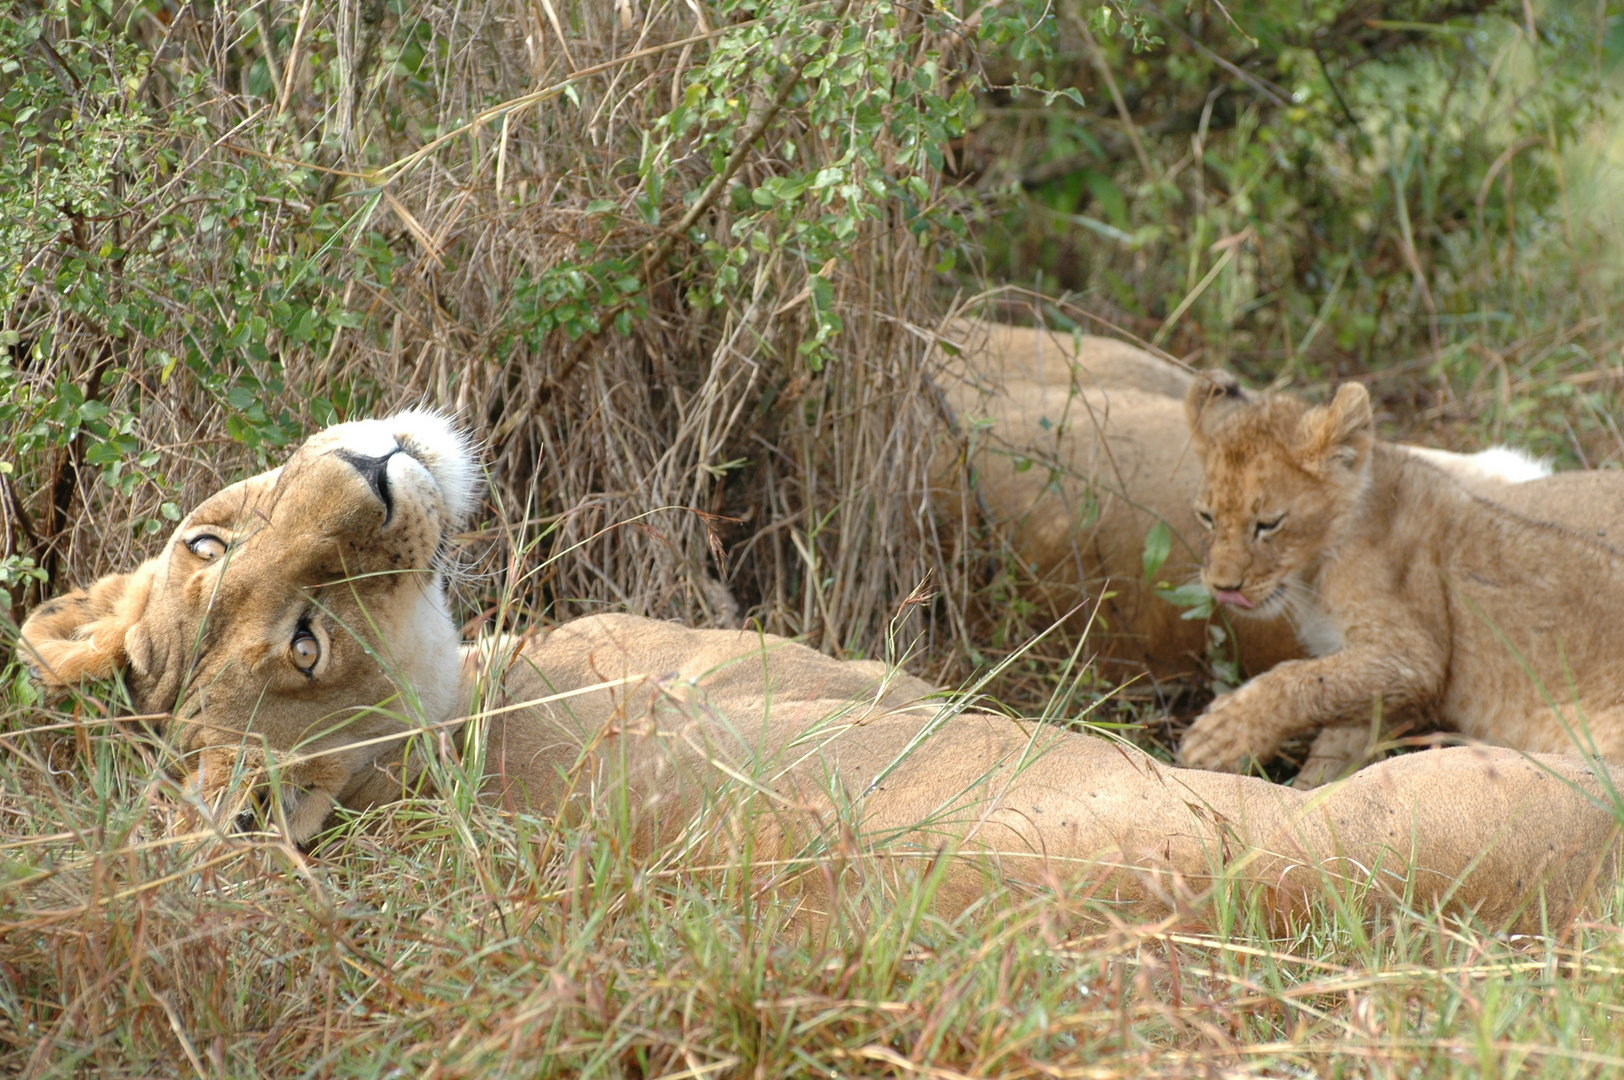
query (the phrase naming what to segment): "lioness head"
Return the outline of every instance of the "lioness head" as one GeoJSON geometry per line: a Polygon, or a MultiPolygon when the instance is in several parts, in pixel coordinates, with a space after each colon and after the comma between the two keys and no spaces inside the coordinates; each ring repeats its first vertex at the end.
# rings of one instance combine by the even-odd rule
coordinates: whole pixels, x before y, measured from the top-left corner
{"type": "Polygon", "coordinates": [[[1193,442],[1203,464],[1203,478],[1193,507],[1204,532],[1201,580],[1216,599],[1251,615],[1274,616],[1291,602],[1293,587],[1333,545],[1338,530],[1368,484],[1374,435],[1369,393],[1359,384],[1345,384],[1328,405],[1310,406],[1290,396],[1249,396],[1228,374],[1213,372],[1195,381],[1184,400],[1193,442]]]}
{"type": "Polygon", "coordinates": [[[284,804],[305,835],[316,830],[332,801],[383,775],[374,766],[402,759],[398,741],[352,745],[402,731],[404,717],[448,718],[457,707],[458,634],[446,607],[438,563],[449,532],[466,522],[478,501],[479,480],[470,446],[444,418],[426,411],[408,411],[387,419],[339,424],[311,437],[282,467],[229,486],[202,503],[179,524],[160,553],[129,573],[113,575],[40,606],[22,626],[23,655],[45,684],[61,687],[124,670],[133,703],[144,712],[173,715],[177,743],[206,766],[248,752],[294,753],[282,775],[284,804]]]}

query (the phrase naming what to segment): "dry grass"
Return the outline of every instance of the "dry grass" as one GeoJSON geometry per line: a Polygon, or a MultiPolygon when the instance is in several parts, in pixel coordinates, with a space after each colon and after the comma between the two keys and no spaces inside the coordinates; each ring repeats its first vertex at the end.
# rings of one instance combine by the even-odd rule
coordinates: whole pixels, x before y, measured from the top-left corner
{"type": "MultiPolygon", "coordinates": [[[[1078,897],[990,892],[986,908],[949,923],[929,913],[929,886],[857,872],[826,932],[795,925],[746,853],[719,851],[708,873],[638,860],[612,807],[574,823],[502,816],[475,801],[465,777],[445,777],[445,795],[342,822],[307,853],[262,836],[189,834],[161,747],[118,722],[114,689],[51,710],[12,685],[0,735],[0,1072],[45,1076],[667,1076],[1605,1075],[1624,1063],[1622,896],[1605,896],[1596,920],[1515,941],[1421,911],[1363,924],[1328,907],[1291,938],[1271,937],[1259,912],[1217,890],[1218,932],[1116,922],[1078,897]]],[[[832,651],[879,652],[898,639],[937,671],[950,670],[954,637],[1004,620],[1007,578],[922,499],[925,455],[940,429],[926,386],[929,331],[940,322],[927,250],[898,208],[860,225],[845,260],[824,271],[784,244],[745,263],[742,286],[702,311],[683,298],[705,263],[685,245],[646,282],[648,313],[627,332],[577,338],[558,328],[513,343],[515,285],[594,250],[633,258],[664,233],[637,208],[651,196],[668,225],[709,172],[678,155],[656,195],[638,169],[642,139],[708,44],[659,49],[725,23],[714,5],[532,2],[393,6],[365,65],[369,2],[274,3],[264,6],[281,43],[268,50],[255,15],[212,6],[133,8],[127,31],[153,47],[168,39],[169,77],[143,81],[141,92],[167,108],[194,76],[210,135],[183,148],[182,162],[252,183],[268,152],[316,162],[303,201],[271,200],[247,230],[268,250],[314,253],[324,295],[365,318],[310,345],[273,327],[264,353],[225,358],[258,380],[260,402],[299,430],[323,419],[316,397],[361,411],[429,401],[455,409],[482,434],[493,462],[492,512],[463,601],[471,625],[498,609],[558,620],[606,606],[707,623],[749,618],[832,651]],[[815,328],[808,275],[823,271],[843,324],[818,370],[797,355],[815,328]],[[597,66],[566,95],[432,144],[464,119],[597,66]],[[899,602],[948,563],[961,578],[914,624],[893,628],[899,602]],[[438,49],[410,76],[397,66],[405,28],[423,23],[438,49]],[[280,70],[303,23],[288,94],[251,93],[256,64],[280,70]],[[348,176],[410,159],[386,187],[348,176]],[[343,223],[310,241],[326,195],[343,223]]],[[[140,528],[279,454],[221,434],[242,408],[183,364],[171,380],[148,357],[183,353],[195,332],[176,325],[117,338],[41,287],[4,317],[25,342],[55,342],[21,377],[36,390],[113,375],[107,399],[139,416],[139,443],[162,454],[127,497],[102,484],[79,442],[40,457],[49,475],[13,475],[3,507],[10,549],[38,554],[62,585],[130,565],[156,542],[140,528]]],[[[1492,358],[1443,412],[1394,411],[1466,443],[1484,434],[1458,426],[1464,411],[1549,387],[1553,362],[1589,390],[1611,345],[1587,322],[1584,337],[1551,326],[1492,358]]],[[[208,206],[163,181],[164,199],[118,225],[125,237],[169,213],[194,229],[187,282],[229,293],[240,284],[230,232],[201,229],[208,206]]],[[[999,685],[1035,709],[1052,699],[1077,642],[1056,638],[1004,666],[999,685]]],[[[822,151],[814,131],[788,123],[754,144],[738,175],[753,186],[822,151]]],[[[1607,454],[1601,424],[1574,435],[1579,454],[1607,454]]],[[[1396,371],[1394,401],[1432,373],[1421,365],[1396,371]]],[[[705,226],[726,237],[737,210],[726,197],[705,226]]],[[[91,250],[114,225],[85,223],[91,250]]]]}
{"type": "MultiPolygon", "coordinates": [[[[247,319],[318,284],[318,300],[361,321],[307,342],[273,320],[262,347],[228,347],[203,363],[241,377],[269,418],[259,429],[298,432],[325,421],[324,409],[378,411],[426,401],[455,411],[488,445],[493,501],[529,560],[509,567],[531,611],[558,620],[607,606],[715,624],[751,619],[833,650],[878,648],[898,598],[929,577],[934,541],[922,489],[936,415],[921,387],[934,328],[926,247],[899,204],[861,221],[843,247],[850,257],[824,268],[788,239],[765,255],[729,241],[740,214],[731,189],[697,225],[741,252],[740,282],[707,307],[693,301],[715,281],[707,256],[670,228],[711,175],[700,144],[679,139],[651,171],[638,171],[643,142],[723,25],[754,26],[746,16],[696,5],[400,5],[366,53],[368,3],[330,5],[270,4],[272,50],[251,9],[188,9],[128,25],[150,50],[168,40],[166,78],[151,78],[139,103],[154,115],[184,104],[219,138],[162,141],[181,156],[152,201],[84,238],[85,249],[167,225],[190,235],[180,283],[198,293],[154,301],[171,315],[247,319]],[[557,302],[520,285],[613,260],[641,279],[646,313],[621,331],[607,325],[626,304],[601,303],[597,292],[557,302]],[[187,186],[203,174],[237,188],[305,181],[305,199],[249,199],[233,227],[213,227],[211,188],[187,186]],[[821,368],[798,352],[817,330],[809,277],[821,270],[842,328],[828,340],[821,368]],[[271,119],[275,97],[244,92],[260,69],[282,70],[295,29],[303,35],[285,111],[271,119]],[[568,304],[601,312],[601,334],[550,324],[568,304]],[[398,56],[413,39],[433,44],[409,76],[398,56]],[[541,91],[545,100],[469,124],[469,119],[541,91]],[[174,87],[197,73],[212,93],[188,99],[174,87]],[[671,259],[638,263],[665,239],[676,240],[671,259]],[[295,261],[279,268],[243,245],[295,261]]],[[[41,396],[63,378],[90,392],[110,369],[104,399],[139,416],[138,442],[162,453],[129,498],[106,488],[85,461],[84,441],[39,459],[47,475],[14,478],[13,508],[31,523],[7,544],[49,568],[55,589],[135,559],[152,541],[135,529],[169,501],[183,506],[277,453],[266,445],[253,452],[221,434],[245,405],[226,401],[231,381],[152,372],[156,355],[186,356],[201,335],[181,322],[121,335],[73,310],[49,274],[23,288],[8,324],[28,346],[47,339],[53,347],[21,376],[41,396]]],[[[833,151],[793,109],[742,158],[735,181],[741,192],[833,151]]],[[[857,33],[880,33],[880,10],[866,8],[843,21],[857,33]]],[[[132,259],[123,301],[142,303],[138,273],[159,265],[132,259]]],[[[54,267],[78,252],[47,248],[36,254],[54,267]]],[[[772,226],[785,229],[817,216],[815,205],[772,226]]],[[[876,149],[886,161],[906,156],[882,136],[876,149]]],[[[915,46],[921,57],[941,44],[925,32],[915,46]]],[[[46,20],[59,39],[72,38],[72,24],[46,20]]],[[[511,564],[503,535],[495,560],[511,564]]]]}
{"type": "MultiPolygon", "coordinates": [[[[1186,914],[1151,923],[1124,922],[1079,895],[990,887],[985,905],[953,921],[930,913],[931,880],[894,880],[849,853],[810,860],[797,870],[843,882],[827,925],[792,920],[793,867],[760,864],[725,843],[629,855],[637,846],[612,799],[571,822],[492,812],[455,767],[441,777],[447,797],[399,804],[335,826],[307,853],[264,835],[182,830],[184,796],[174,791],[153,743],[101,722],[36,711],[64,728],[7,735],[0,770],[6,884],[0,891],[0,1069],[32,1076],[805,1076],[1604,1075],[1624,1061],[1624,1026],[1617,1023],[1624,959],[1615,917],[1624,896],[1604,889],[1600,919],[1512,940],[1430,912],[1396,912],[1367,924],[1332,899],[1292,935],[1274,937],[1241,891],[1222,884],[1186,914]]],[[[749,802],[720,791],[718,814],[751,814],[749,802]]]]}

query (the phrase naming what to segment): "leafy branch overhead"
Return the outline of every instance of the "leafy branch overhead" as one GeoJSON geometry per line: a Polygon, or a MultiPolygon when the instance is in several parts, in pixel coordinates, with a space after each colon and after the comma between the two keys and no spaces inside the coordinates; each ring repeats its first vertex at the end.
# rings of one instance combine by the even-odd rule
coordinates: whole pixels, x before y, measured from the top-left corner
{"type": "MultiPolygon", "coordinates": [[[[0,513],[7,589],[20,604],[107,548],[88,512],[133,505],[120,545],[146,544],[171,525],[195,469],[246,470],[315,424],[424,398],[459,410],[493,440],[500,489],[522,504],[544,470],[554,482],[536,512],[592,551],[554,597],[615,598],[622,579],[656,573],[637,605],[706,615],[718,580],[785,630],[836,643],[879,639],[891,594],[906,595],[924,573],[917,451],[933,415],[916,397],[931,354],[929,323],[992,276],[1021,280],[1168,347],[1284,377],[1423,355],[1438,410],[1504,376],[1509,345],[1588,318],[1572,275],[1607,246],[1570,208],[1607,202],[1569,183],[1559,157],[1611,101],[1609,16],[1463,0],[1229,5],[724,0],[681,5],[522,3],[472,16],[411,0],[114,5],[55,0],[0,11],[0,513]],[[670,503],[736,522],[737,556],[699,518],[670,532],[605,539],[586,521],[670,503]],[[908,542],[871,523],[869,469],[889,470],[884,512],[908,542]],[[823,585],[842,579],[843,566],[865,581],[851,610],[823,585]],[[846,429],[858,423],[888,433],[873,447],[846,429]]],[[[1605,432],[1595,385],[1543,394],[1563,416],[1536,429],[1563,454],[1605,432]]],[[[1511,396],[1494,396],[1495,424],[1512,418],[1511,396]]]]}
{"type": "MultiPolygon", "coordinates": [[[[758,447],[806,441],[787,461],[860,452],[820,433],[852,412],[788,411],[821,374],[894,334],[894,364],[918,365],[925,345],[902,327],[921,321],[932,267],[951,267],[966,239],[968,203],[944,189],[942,175],[974,115],[983,54],[1006,43],[1040,48],[1055,23],[1043,5],[901,7],[862,0],[726,2],[653,9],[550,3],[487,22],[406,0],[321,5],[279,0],[253,5],[141,4],[122,14],[97,3],[59,1],[0,14],[0,173],[4,286],[5,555],[14,605],[51,590],[103,551],[85,512],[120,498],[137,509],[124,543],[149,543],[185,505],[174,491],[197,464],[244,469],[315,425],[426,394],[490,432],[513,497],[530,498],[539,455],[605,442],[580,433],[608,420],[601,408],[574,414],[575,388],[615,368],[635,373],[637,423],[663,496],[608,483],[627,500],[715,509],[758,504],[768,465],[758,447]],[[734,381],[723,362],[758,373],[734,381]]],[[[596,594],[643,572],[661,577],[656,603],[708,606],[712,579],[738,574],[701,518],[647,538],[653,555],[620,554],[623,538],[601,539],[564,597],[596,594]]],[[[847,623],[881,632],[890,595],[922,572],[821,535],[771,533],[771,544],[810,566],[850,559],[908,582],[873,581],[849,617],[812,601],[775,627],[843,639],[847,623]]],[[[586,457],[575,480],[554,467],[548,514],[595,505],[620,459],[586,457]]],[[[862,509],[837,492],[775,481],[784,512],[813,523],[862,509]]]]}

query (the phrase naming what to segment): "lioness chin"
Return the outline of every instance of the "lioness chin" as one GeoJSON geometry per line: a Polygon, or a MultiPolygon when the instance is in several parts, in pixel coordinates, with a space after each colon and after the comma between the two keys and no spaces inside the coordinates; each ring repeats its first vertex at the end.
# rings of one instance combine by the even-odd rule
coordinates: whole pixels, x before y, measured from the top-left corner
{"type": "Polygon", "coordinates": [[[1169,768],[1116,741],[958,709],[923,682],[874,662],[840,661],[768,634],[688,628],[629,615],[598,616],[460,649],[437,565],[453,531],[469,518],[478,497],[478,464],[467,441],[437,415],[412,413],[338,426],[311,437],[281,468],[231,486],[193,510],[151,560],[38,607],[22,628],[22,651],[44,681],[58,687],[122,671],[138,709],[172,714],[171,736],[189,756],[207,799],[227,795],[245,762],[259,772],[277,824],[297,843],[315,836],[336,804],[360,809],[397,799],[422,781],[409,741],[482,755],[484,797],[499,808],[626,825],[634,859],[714,862],[705,845],[753,854],[764,888],[789,889],[815,908],[830,863],[851,859],[934,876],[938,905],[958,910],[985,897],[990,875],[1017,888],[1056,887],[1138,910],[1185,910],[1215,878],[1256,890],[1278,916],[1302,912],[1332,881],[1363,902],[1447,903],[1499,924],[1564,918],[1619,867],[1616,822],[1601,800],[1624,776],[1597,777],[1583,761],[1461,749],[1380,764],[1315,799],[1256,779],[1169,768]],[[489,687],[477,702],[469,694],[473,676],[489,687]]]}
{"type": "Polygon", "coordinates": [[[1487,743],[1546,753],[1584,753],[1624,761],[1624,555],[1587,534],[1521,516],[1489,500],[1418,455],[1375,439],[1369,395],[1359,384],[1344,385],[1328,405],[1312,407],[1288,395],[1247,395],[1229,375],[1214,373],[1192,385],[1186,400],[1189,426],[1204,473],[1194,510],[1204,530],[1201,579],[1213,596],[1243,618],[1289,617],[1313,657],[1284,662],[1215,700],[1183,738],[1178,761],[1191,767],[1235,772],[1269,759],[1288,736],[1320,729],[1304,784],[1338,772],[1376,719],[1420,716],[1487,743]]]}

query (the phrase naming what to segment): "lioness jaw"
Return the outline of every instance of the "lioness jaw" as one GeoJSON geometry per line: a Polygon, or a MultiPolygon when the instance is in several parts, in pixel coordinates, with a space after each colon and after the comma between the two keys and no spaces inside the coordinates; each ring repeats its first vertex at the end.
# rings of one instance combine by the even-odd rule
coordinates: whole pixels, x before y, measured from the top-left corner
{"type": "MultiPolygon", "coordinates": [[[[696,824],[725,796],[750,805],[740,818],[763,865],[793,865],[829,848],[832,831],[857,839],[865,853],[921,868],[952,850],[941,902],[965,906],[983,895],[988,872],[1014,884],[1087,883],[1096,899],[1163,911],[1219,877],[1260,890],[1279,913],[1300,911],[1330,882],[1355,882],[1364,901],[1450,902],[1502,923],[1527,915],[1537,893],[1549,918],[1576,910],[1594,881],[1617,870],[1616,822],[1601,800],[1605,784],[1578,761],[1471,750],[1444,751],[1377,766],[1315,799],[1256,779],[1174,769],[1109,740],[956,709],[920,681],[872,662],[838,661],[771,635],[685,628],[624,614],[587,618],[467,657],[499,684],[483,715],[487,798],[517,810],[589,814],[602,804],[630,812],[644,858],[694,840],[696,824]]],[[[196,508],[150,561],[43,606],[24,624],[24,645],[44,680],[65,683],[122,669],[142,707],[172,708],[178,742],[194,755],[205,784],[221,782],[244,757],[276,766],[283,821],[296,842],[313,835],[334,803],[361,808],[398,797],[412,773],[400,736],[425,725],[448,731],[469,706],[436,558],[477,497],[475,462],[465,443],[439,418],[408,415],[316,434],[281,469],[234,485],[196,508]]]]}

